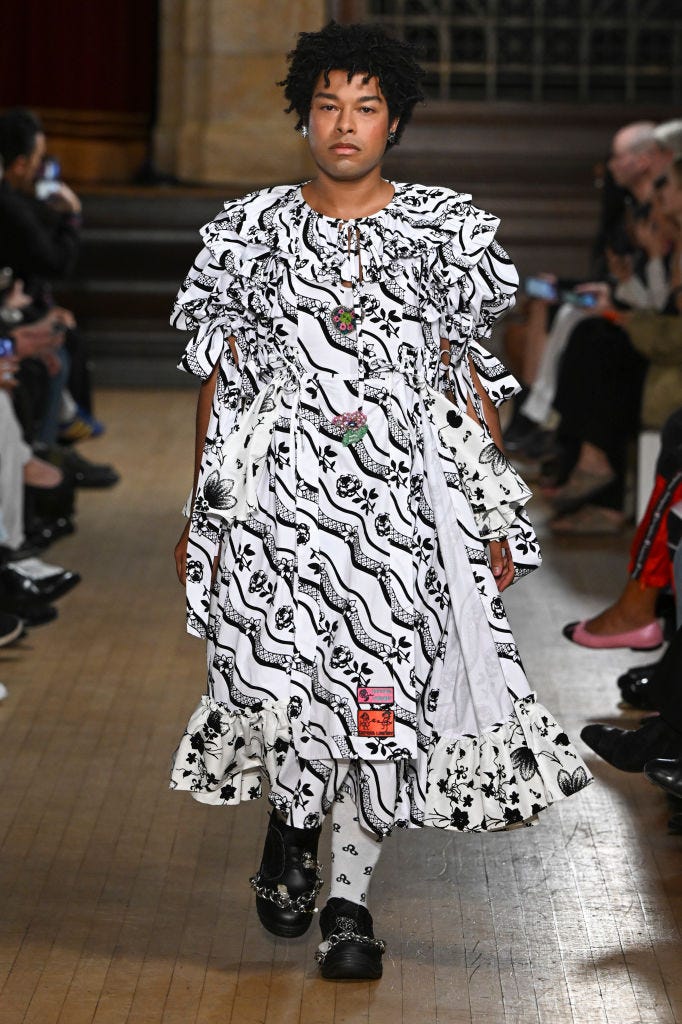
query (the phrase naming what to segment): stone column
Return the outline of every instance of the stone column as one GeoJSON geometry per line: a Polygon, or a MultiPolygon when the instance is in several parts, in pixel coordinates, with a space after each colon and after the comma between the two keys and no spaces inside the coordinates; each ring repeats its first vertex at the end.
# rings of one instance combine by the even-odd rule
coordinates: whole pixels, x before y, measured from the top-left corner
{"type": "Polygon", "coordinates": [[[326,21],[326,0],[209,0],[161,0],[161,21],[158,125],[155,132],[155,159],[159,171],[175,175],[183,181],[204,184],[234,184],[246,186],[300,180],[312,173],[306,145],[293,131],[294,115],[283,115],[285,104],[281,89],[275,83],[283,78],[286,70],[285,53],[295,45],[297,32],[318,30],[326,21]]]}

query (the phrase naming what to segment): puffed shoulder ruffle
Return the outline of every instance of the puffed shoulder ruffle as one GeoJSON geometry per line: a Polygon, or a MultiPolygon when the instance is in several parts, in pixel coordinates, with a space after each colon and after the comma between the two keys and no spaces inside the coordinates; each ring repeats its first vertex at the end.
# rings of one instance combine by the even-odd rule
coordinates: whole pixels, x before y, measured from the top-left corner
{"type": "Polygon", "coordinates": [[[222,269],[235,275],[257,277],[268,273],[268,265],[273,258],[287,263],[304,278],[320,282],[338,280],[345,258],[345,241],[349,226],[357,229],[365,280],[378,281],[394,269],[393,265],[403,260],[422,257],[441,288],[451,288],[455,281],[478,263],[492,243],[499,223],[497,218],[473,206],[470,195],[442,188],[396,183],[394,198],[381,212],[348,222],[320,215],[305,202],[299,186],[277,186],[226,202],[222,213],[202,228],[201,233],[205,246],[222,269]]]}

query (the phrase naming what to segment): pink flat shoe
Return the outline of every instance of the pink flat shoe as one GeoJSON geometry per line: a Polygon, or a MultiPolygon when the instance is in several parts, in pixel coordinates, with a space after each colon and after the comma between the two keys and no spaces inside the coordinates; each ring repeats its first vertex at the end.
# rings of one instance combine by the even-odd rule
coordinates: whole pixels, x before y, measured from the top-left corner
{"type": "Polygon", "coordinates": [[[562,631],[563,635],[571,641],[581,646],[593,649],[629,648],[635,651],[646,651],[658,648],[664,643],[664,637],[660,625],[656,621],[639,628],[615,634],[601,635],[589,633],[586,627],[587,620],[567,624],[562,631]]]}

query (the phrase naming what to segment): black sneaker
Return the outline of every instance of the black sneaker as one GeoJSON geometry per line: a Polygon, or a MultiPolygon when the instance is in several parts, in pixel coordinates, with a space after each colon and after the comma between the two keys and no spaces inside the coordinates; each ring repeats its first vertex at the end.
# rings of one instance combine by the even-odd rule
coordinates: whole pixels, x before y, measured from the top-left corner
{"type": "Polygon", "coordinates": [[[340,898],[329,899],[320,916],[320,924],[323,940],[315,955],[323,978],[333,980],[378,980],[382,975],[382,956],[385,950],[385,942],[374,937],[372,917],[367,908],[340,898]]]}

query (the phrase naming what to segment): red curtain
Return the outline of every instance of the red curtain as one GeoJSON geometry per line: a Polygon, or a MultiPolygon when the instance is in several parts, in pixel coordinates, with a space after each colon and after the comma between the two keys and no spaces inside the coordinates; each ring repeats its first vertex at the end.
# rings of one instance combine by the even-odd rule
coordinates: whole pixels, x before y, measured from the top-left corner
{"type": "Polygon", "coordinates": [[[0,108],[22,106],[65,110],[114,112],[149,115],[150,122],[154,114],[157,68],[158,0],[20,0],[4,4],[0,18],[0,108]]]}

